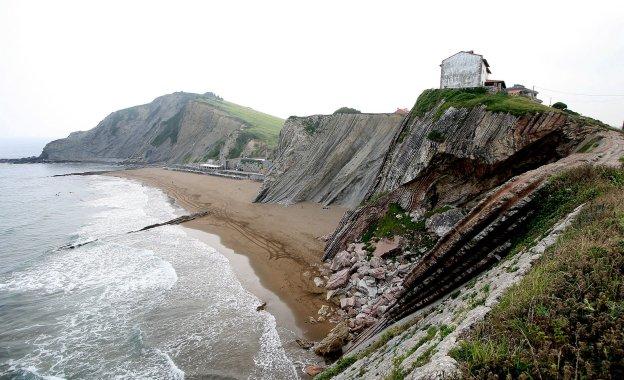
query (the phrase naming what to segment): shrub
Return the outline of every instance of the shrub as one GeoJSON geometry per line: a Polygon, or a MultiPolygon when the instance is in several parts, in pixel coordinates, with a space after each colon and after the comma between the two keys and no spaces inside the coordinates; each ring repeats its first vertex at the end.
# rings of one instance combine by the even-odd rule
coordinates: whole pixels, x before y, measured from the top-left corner
{"type": "Polygon", "coordinates": [[[164,127],[160,134],[155,137],[151,142],[151,146],[160,146],[169,138],[171,145],[176,143],[181,124],[182,119],[185,108],[183,107],[172,117],[164,122],[163,123],[164,127]]]}
{"type": "Polygon", "coordinates": [[[391,237],[397,235],[407,235],[416,230],[424,230],[424,223],[415,222],[411,219],[410,215],[403,210],[397,203],[391,203],[385,215],[375,223],[372,223],[362,236],[362,241],[367,242],[371,240],[374,237],[382,238],[383,237],[391,237]]]}
{"type": "Polygon", "coordinates": [[[445,136],[443,133],[436,130],[432,130],[432,131],[428,133],[426,137],[430,140],[437,143],[441,143],[445,141],[445,136]]]}
{"type": "Polygon", "coordinates": [[[362,112],[358,110],[353,108],[347,107],[342,107],[338,109],[332,114],[358,114],[362,112]]]}
{"type": "Polygon", "coordinates": [[[567,105],[565,103],[561,102],[557,102],[553,104],[552,103],[552,107],[560,110],[563,110],[567,109],[567,105]]]}

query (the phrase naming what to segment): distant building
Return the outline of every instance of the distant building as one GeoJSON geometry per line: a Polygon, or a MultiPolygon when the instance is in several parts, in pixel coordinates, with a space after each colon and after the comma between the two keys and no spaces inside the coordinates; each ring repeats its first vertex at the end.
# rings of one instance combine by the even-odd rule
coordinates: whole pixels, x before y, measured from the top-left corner
{"type": "Polygon", "coordinates": [[[398,109],[394,112],[395,114],[404,116],[408,114],[409,112],[410,111],[406,108],[396,108],[398,109]]]}
{"type": "Polygon", "coordinates": [[[481,54],[476,54],[472,51],[461,51],[443,60],[441,64],[441,71],[440,88],[460,88],[481,87],[485,86],[489,74],[491,74],[487,60],[481,54]]]}
{"type": "Polygon", "coordinates": [[[540,103],[542,102],[541,100],[537,99],[537,96],[538,92],[519,84],[514,84],[514,86],[507,88],[506,91],[509,95],[516,96],[521,96],[529,98],[540,103]]]}

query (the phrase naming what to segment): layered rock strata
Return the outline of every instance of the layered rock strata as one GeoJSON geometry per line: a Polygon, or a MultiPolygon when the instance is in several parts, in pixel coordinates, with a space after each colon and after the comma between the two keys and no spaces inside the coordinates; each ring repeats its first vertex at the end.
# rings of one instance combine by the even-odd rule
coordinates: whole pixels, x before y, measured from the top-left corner
{"type": "Polygon", "coordinates": [[[317,115],[306,117],[289,117],[280,133],[274,164],[255,202],[291,204],[303,201],[314,201],[325,205],[336,204],[351,207],[358,206],[374,184],[385,155],[401,124],[403,116],[394,114],[337,114],[333,115],[317,115]]]}

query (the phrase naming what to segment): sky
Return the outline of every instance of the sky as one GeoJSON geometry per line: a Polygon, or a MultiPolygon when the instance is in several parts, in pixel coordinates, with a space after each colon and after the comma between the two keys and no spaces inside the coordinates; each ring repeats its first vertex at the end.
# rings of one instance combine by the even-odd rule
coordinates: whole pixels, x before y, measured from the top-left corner
{"type": "Polygon", "coordinates": [[[345,105],[367,112],[394,112],[398,107],[410,109],[423,89],[439,87],[440,61],[460,50],[473,50],[489,60],[493,78],[535,87],[544,103],[563,101],[573,110],[619,127],[624,123],[624,4],[613,1],[362,1],[230,1],[128,1],[0,0],[0,137],[60,138],[76,130],[88,130],[114,110],[149,102],[160,95],[180,91],[203,93],[211,90],[230,101],[284,118],[292,115],[328,114],[345,105]]]}

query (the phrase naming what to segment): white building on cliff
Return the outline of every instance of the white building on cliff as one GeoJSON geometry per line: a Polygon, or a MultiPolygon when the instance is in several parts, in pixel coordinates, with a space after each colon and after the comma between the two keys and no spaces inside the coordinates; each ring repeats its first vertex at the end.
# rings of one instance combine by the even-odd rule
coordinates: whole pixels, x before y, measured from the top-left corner
{"type": "Polygon", "coordinates": [[[441,71],[440,88],[457,88],[480,87],[485,86],[488,76],[491,72],[487,61],[482,55],[476,54],[472,51],[461,51],[443,60],[441,64],[441,71]]]}

